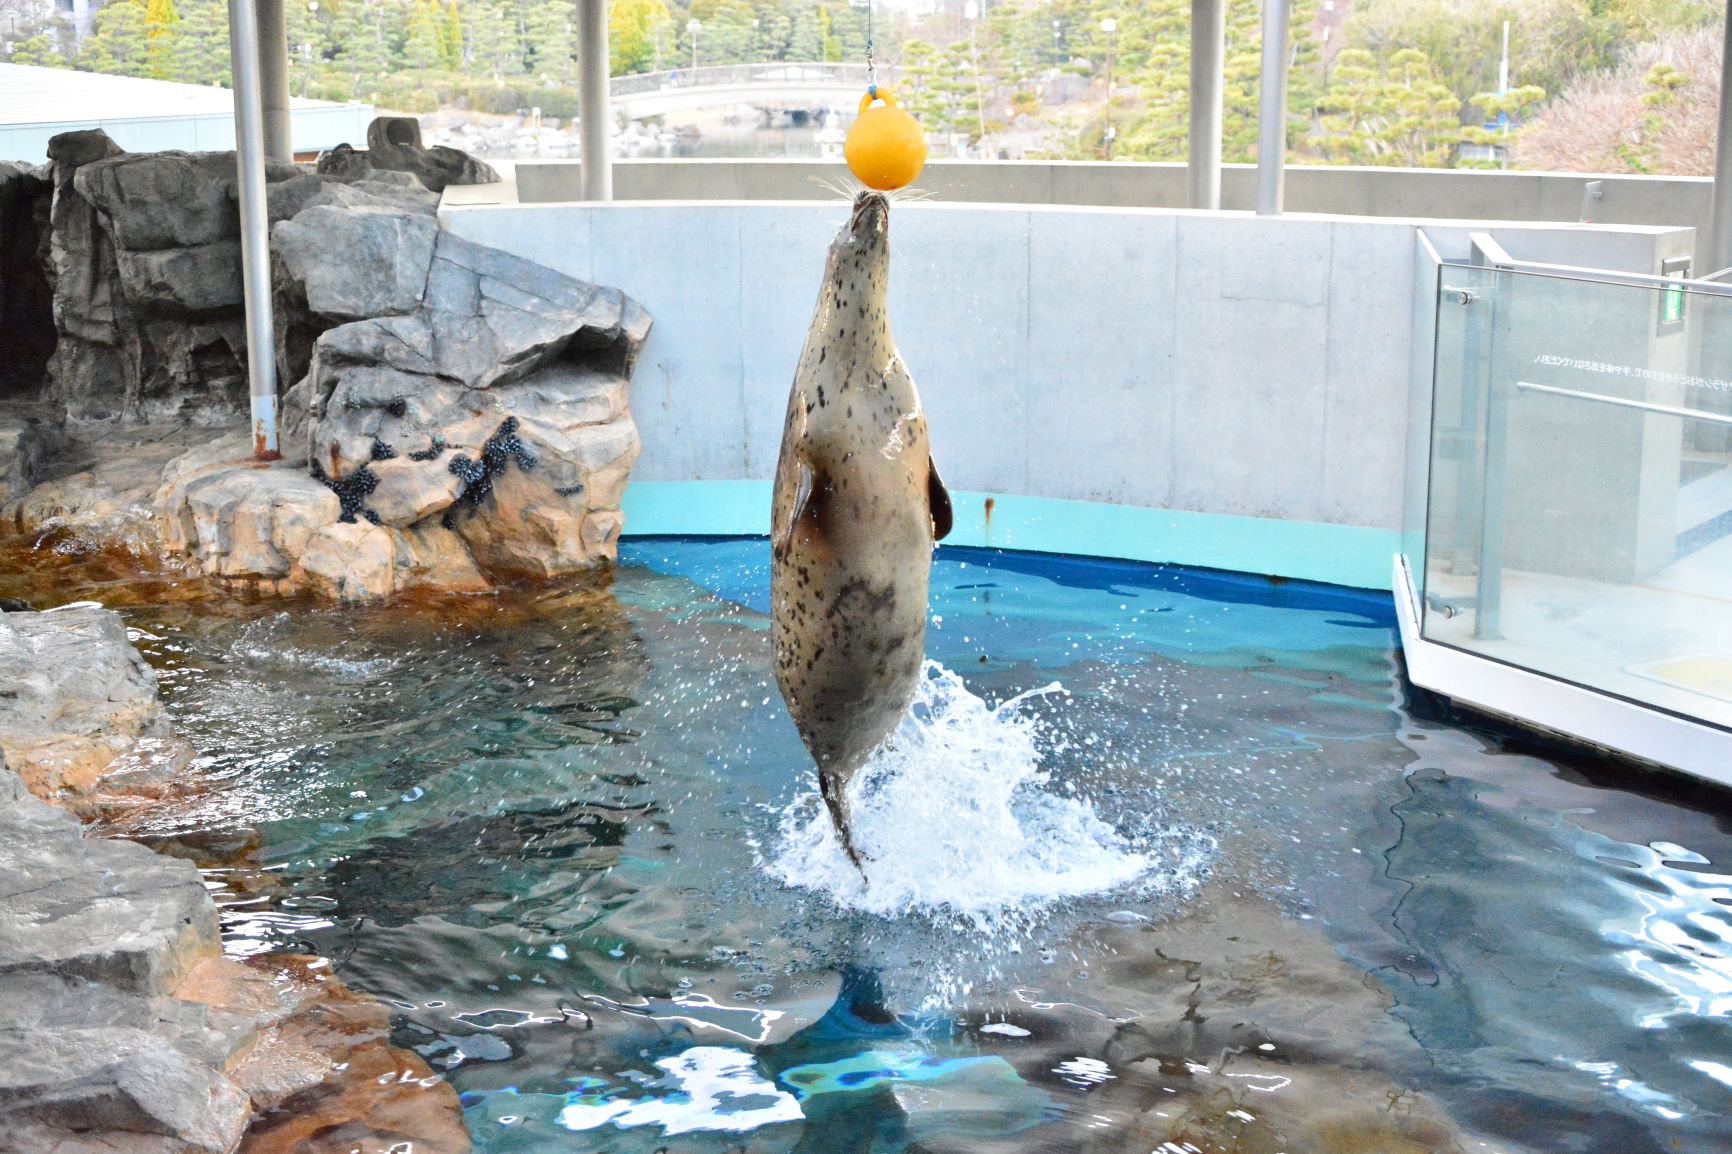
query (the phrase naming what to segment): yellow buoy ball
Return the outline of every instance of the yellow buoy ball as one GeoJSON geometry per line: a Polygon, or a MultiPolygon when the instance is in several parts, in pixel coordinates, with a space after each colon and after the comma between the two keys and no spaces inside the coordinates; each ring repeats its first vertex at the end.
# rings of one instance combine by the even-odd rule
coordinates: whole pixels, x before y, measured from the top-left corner
{"type": "Polygon", "coordinates": [[[927,153],[924,135],[916,119],[898,106],[892,94],[883,88],[875,88],[862,97],[857,118],[846,134],[843,151],[850,171],[865,185],[878,191],[890,191],[910,185],[923,169],[927,153]]]}

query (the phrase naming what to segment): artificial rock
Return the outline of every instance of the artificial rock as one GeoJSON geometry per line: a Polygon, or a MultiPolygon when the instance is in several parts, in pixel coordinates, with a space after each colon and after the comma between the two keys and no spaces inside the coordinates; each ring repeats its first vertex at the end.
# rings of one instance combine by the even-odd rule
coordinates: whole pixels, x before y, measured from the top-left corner
{"type": "MultiPolygon", "coordinates": [[[[270,592],[308,590],[345,600],[374,599],[415,587],[473,590],[510,575],[553,576],[594,568],[615,556],[623,488],[640,446],[627,402],[630,375],[651,320],[630,298],[439,230],[435,190],[455,161],[382,120],[373,134],[373,161],[336,174],[275,165],[267,174],[284,461],[259,465],[244,427],[247,387],[233,154],[125,154],[98,130],[56,136],[45,169],[0,168],[0,270],[33,259],[52,288],[54,332],[46,403],[59,418],[0,424],[0,450],[14,449],[0,478],[0,514],[17,524],[142,553],[161,551],[211,576],[270,592]],[[74,433],[74,449],[56,456],[59,419],[74,433]],[[189,426],[228,426],[236,432],[183,436],[189,426]],[[137,427],[135,439],[99,430],[137,427]]],[[[491,174],[456,166],[464,180],[491,174]]]]}
{"type": "MultiPolygon", "coordinates": [[[[36,795],[64,803],[66,795],[13,772],[7,754],[60,736],[83,739],[109,725],[128,734],[155,718],[133,747],[177,739],[161,725],[153,680],[116,614],[93,606],[40,613],[20,612],[0,616],[0,1149],[10,1154],[224,1154],[327,1149],[405,1149],[462,1154],[470,1149],[456,1093],[417,1056],[391,1046],[388,1007],[343,988],[324,959],[276,954],[234,960],[222,956],[216,907],[194,862],[162,856],[139,844],[96,836],[69,811],[36,795]]],[[[100,777],[133,786],[130,754],[122,754],[100,777]]]]}

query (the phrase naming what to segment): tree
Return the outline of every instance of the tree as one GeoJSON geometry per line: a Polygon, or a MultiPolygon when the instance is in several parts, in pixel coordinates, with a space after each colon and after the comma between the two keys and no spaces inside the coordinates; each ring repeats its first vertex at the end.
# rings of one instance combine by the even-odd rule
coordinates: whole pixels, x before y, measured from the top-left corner
{"type": "Polygon", "coordinates": [[[10,63],[40,67],[69,68],[72,64],[61,51],[55,39],[48,34],[39,33],[15,44],[9,57],[10,63]]]}
{"type": "Polygon", "coordinates": [[[149,46],[145,6],[138,0],[116,0],[97,11],[93,32],[86,40],[78,59],[78,66],[87,70],[103,73],[131,75],[143,75],[149,46]]]}
{"type": "Polygon", "coordinates": [[[1336,163],[1436,167],[1447,165],[1461,136],[1460,114],[1461,102],[1438,78],[1425,53],[1409,48],[1396,51],[1383,63],[1365,49],[1346,49],[1336,58],[1333,82],[1319,102],[1320,130],[1316,145],[1324,158],[1336,163]]]}
{"type": "Polygon", "coordinates": [[[575,83],[575,8],[571,0],[533,0],[524,11],[526,38],[531,56],[529,66],[533,72],[554,83],[570,86],[575,83]]]}
{"type": "Polygon", "coordinates": [[[446,69],[453,72],[463,71],[465,59],[465,38],[459,9],[456,0],[446,0],[442,30],[443,64],[446,69]]]}
{"type": "Polygon", "coordinates": [[[672,20],[664,0],[614,0],[609,6],[609,31],[610,69],[613,76],[649,71],[655,66],[657,33],[672,20]]]}
{"type": "Polygon", "coordinates": [[[171,63],[181,17],[172,0],[148,0],[145,11],[145,34],[147,42],[145,65],[145,74],[154,78],[166,79],[171,77],[171,63]]]}
{"type": "Polygon", "coordinates": [[[181,19],[177,26],[167,61],[168,78],[185,83],[227,86],[230,82],[230,65],[226,6],[222,0],[183,0],[181,19]]]}
{"type": "Polygon", "coordinates": [[[413,0],[406,23],[402,52],[403,60],[408,68],[419,71],[430,71],[438,68],[443,61],[444,49],[441,40],[441,26],[439,14],[432,0],[413,0]]]}
{"type": "Polygon", "coordinates": [[[470,73],[488,76],[498,83],[508,71],[516,72],[515,36],[502,7],[490,7],[483,3],[472,3],[464,8],[467,32],[466,39],[468,47],[468,69],[470,73]]]}

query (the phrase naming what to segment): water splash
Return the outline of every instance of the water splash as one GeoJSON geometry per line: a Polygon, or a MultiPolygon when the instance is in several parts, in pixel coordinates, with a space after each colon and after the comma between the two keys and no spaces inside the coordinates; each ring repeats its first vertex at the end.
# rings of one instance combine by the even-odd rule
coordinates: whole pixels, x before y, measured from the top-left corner
{"type": "Polygon", "coordinates": [[[1137,889],[1146,894],[1194,882],[1202,864],[1192,843],[1175,857],[1159,835],[1130,837],[1102,818],[1088,799],[1052,792],[1042,761],[1043,728],[1023,707],[1041,697],[1066,692],[1056,683],[1014,697],[993,708],[968,690],[959,676],[929,660],[910,714],[862,772],[853,789],[854,837],[868,859],[869,884],[845,858],[826,812],[812,793],[791,804],[782,814],[778,852],[765,864],[771,874],[787,884],[824,892],[840,906],[882,916],[918,912],[959,915],[983,931],[1015,926],[1059,900],[1137,889]]]}

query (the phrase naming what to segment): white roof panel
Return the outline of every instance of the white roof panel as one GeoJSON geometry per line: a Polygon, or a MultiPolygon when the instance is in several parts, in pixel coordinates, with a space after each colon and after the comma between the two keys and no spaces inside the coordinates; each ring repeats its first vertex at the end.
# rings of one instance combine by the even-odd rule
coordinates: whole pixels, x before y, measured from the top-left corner
{"type": "MultiPolygon", "coordinates": [[[[110,122],[121,119],[233,114],[233,97],[230,89],[157,80],[11,64],[0,64],[0,125],[65,124],[76,122],[110,122]]],[[[342,107],[334,102],[291,98],[293,108],[342,107]]]]}

